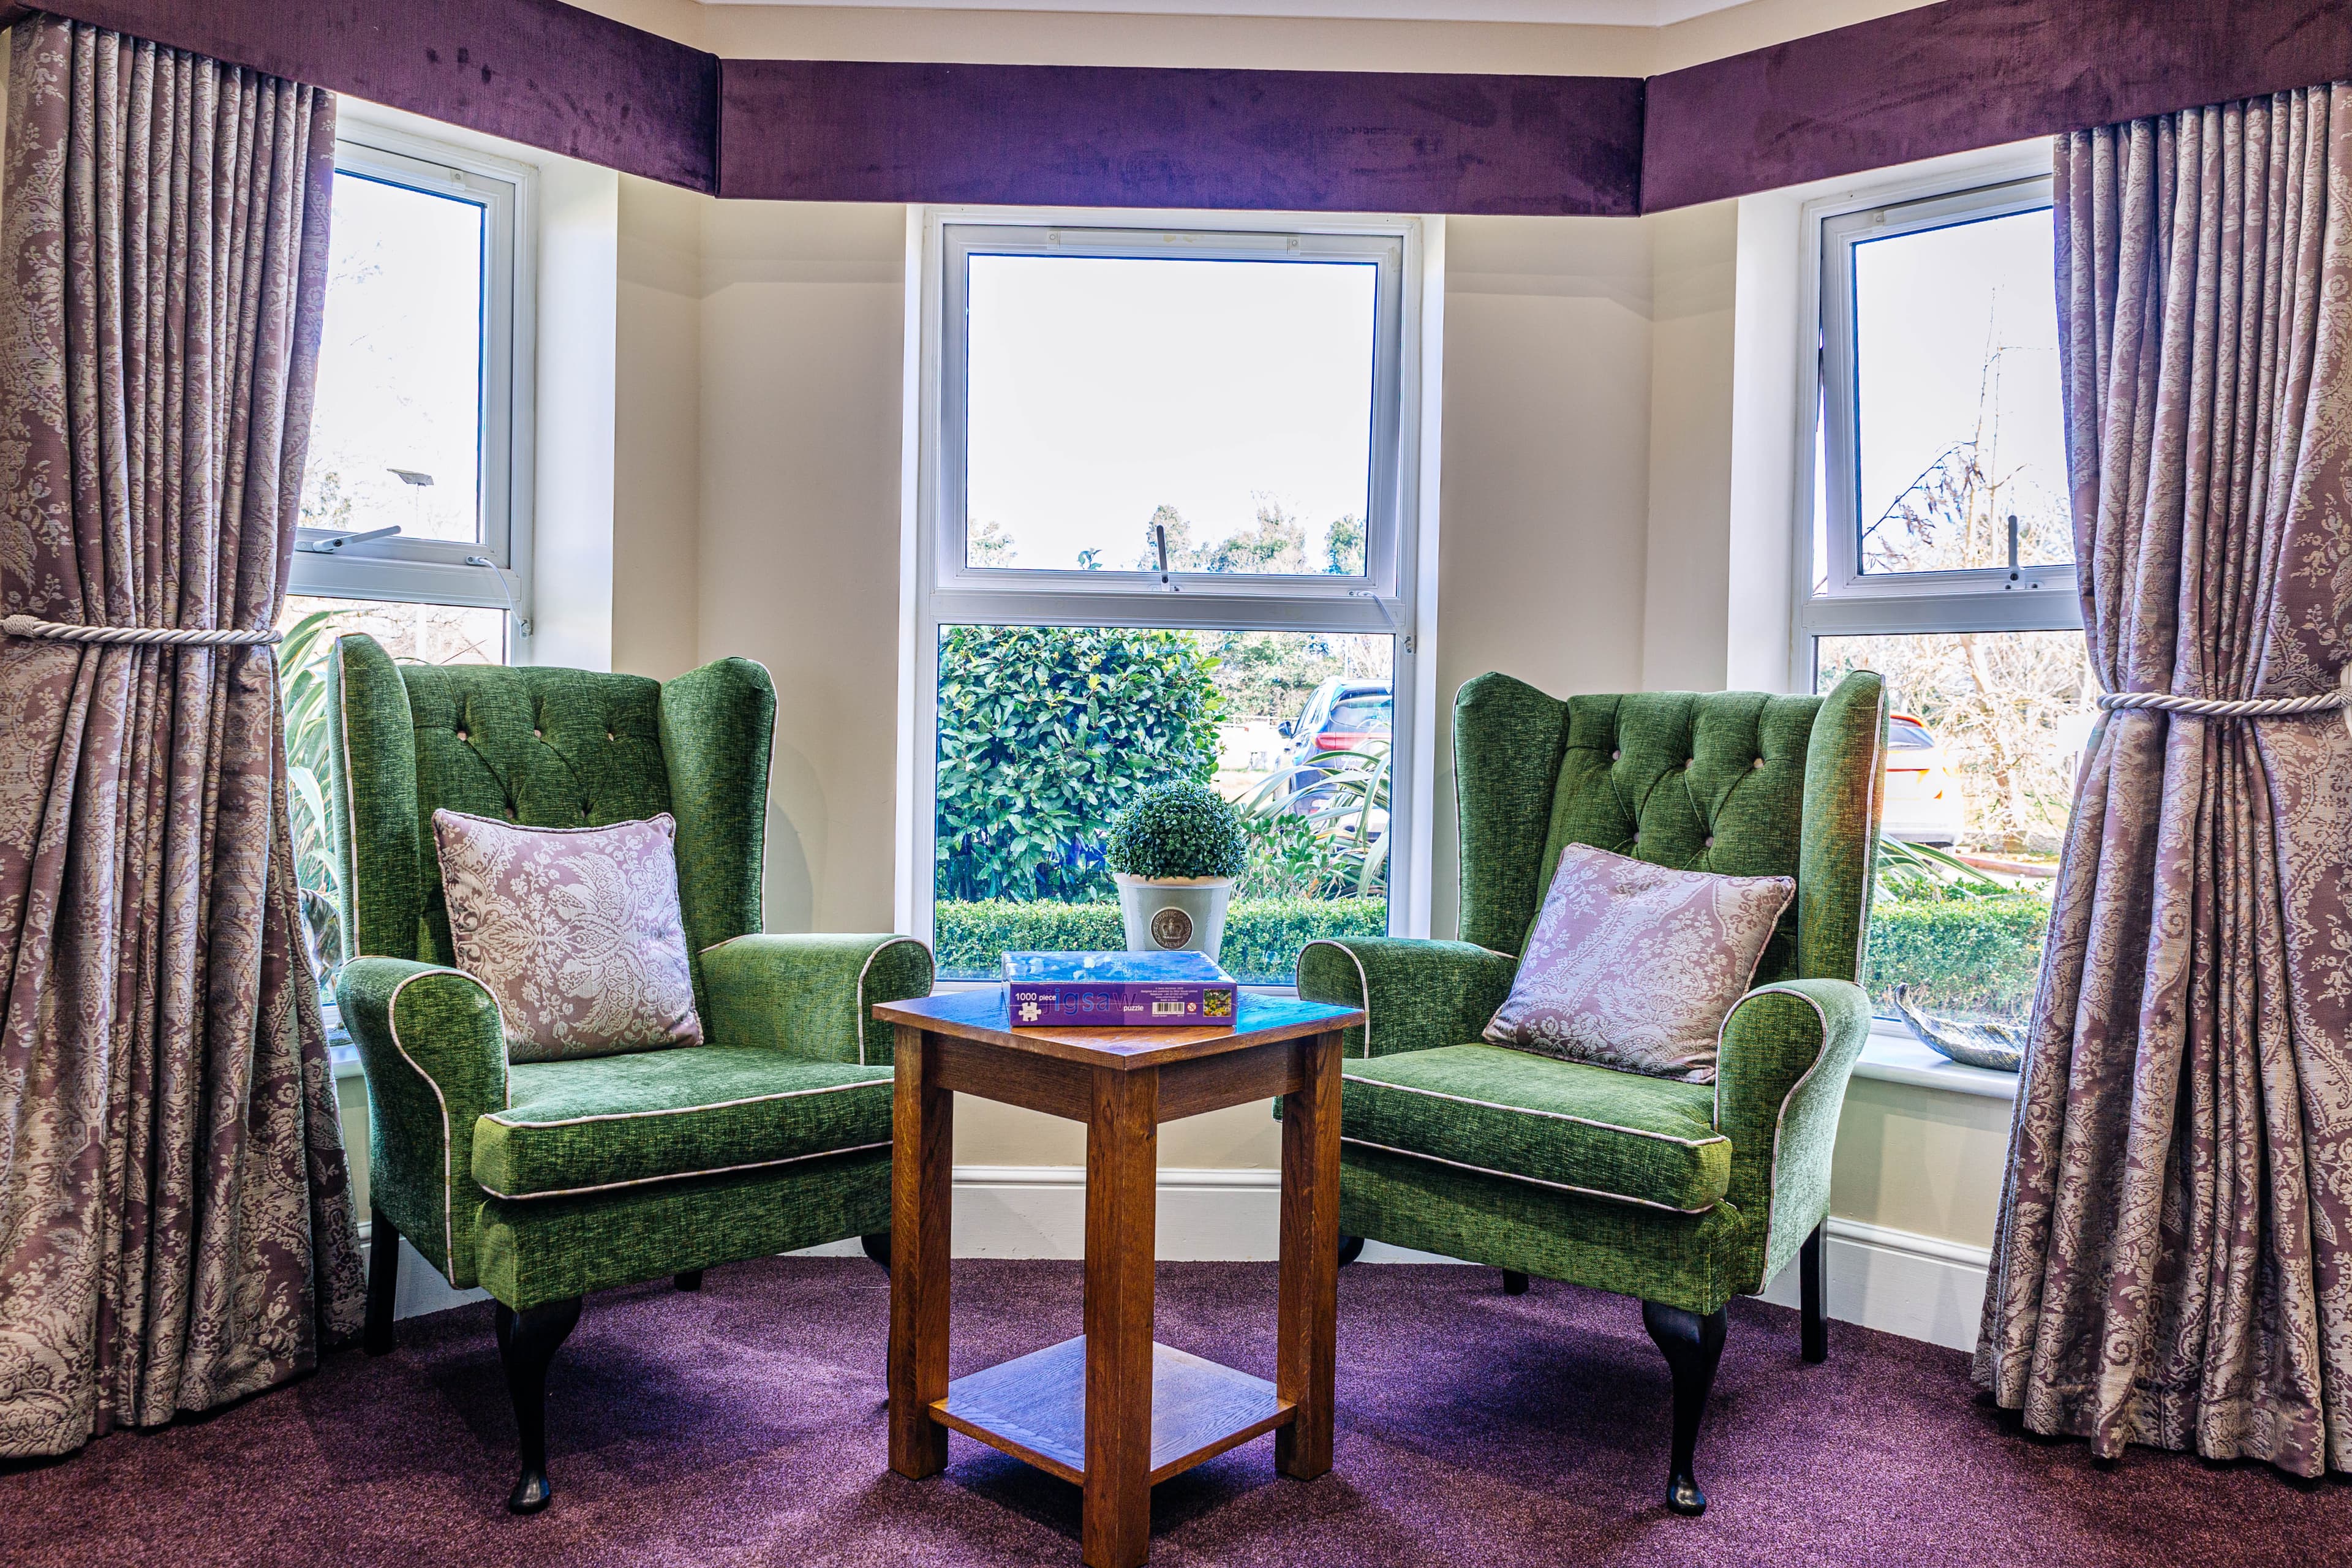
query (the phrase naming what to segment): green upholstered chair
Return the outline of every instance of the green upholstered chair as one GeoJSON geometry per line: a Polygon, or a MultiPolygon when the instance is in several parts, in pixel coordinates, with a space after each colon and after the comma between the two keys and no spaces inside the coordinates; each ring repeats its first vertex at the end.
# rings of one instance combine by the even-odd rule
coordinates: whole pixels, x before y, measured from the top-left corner
{"type": "Polygon", "coordinates": [[[1728,1300],[1755,1290],[1801,1253],[1804,1359],[1826,1356],[1822,1246],[1833,1142],[1850,1071],[1868,1034],[1871,1008],[1856,981],[1875,852],[1885,702],[1880,677],[1861,671],[1823,697],[1672,693],[1555,699],[1499,673],[1466,682],[1455,700],[1462,941],[1353,939],[1311,943],[1297,965],[1301,996],[1366,1008],[1368,1025],[1349,1034],[1342,1075],[1342,1233],[1500,1267],[1515,1293],[1531,1274],[1635,1297],[1672,1372],[1673,1421],[1668,1506],[1693,1514],[1706,1507],[1692,1465],[1697,1429],[1723,1344],[1728,1300]],[[1763,954],[1753,988],[1725,1019],[1715,1085],[1649,1078],[1476,1043],[1506,994],[1563,846],[1572,841],[1680,868],[1795,878],[1798,894],[1763,954]]]}
{"type": "Polygon", "coordinates": [[[589,1292],[667,1277],[691,1289],[708,1267],[861,1236],[882,1257],[890,1222],[891,1030],[870,1021],[872,1004],[929,994],[933,972],[929,950],[907,936],[760,935],[763,831],[775,697],[765,669],[744,659],[723,659],[669,681],[558,668],[396,665],[370,637],[337,640],[329,666],[333,831],[348,913],[337,1001],[364,1064],[371,1114],[372,1257],[365,1344],[374,1353],[390,1350],[400,1237],[457,1288],[481,1287],[496,1299],[498,1336],[520,1435],[520,1471],[509,1507],[528,1513],[547,1502],[542,1404],[547,1369],[589,1292]],[[673,815],[683,916],[705,1044],[581,1059],[510,1064],[490,992],[456,968],[430,822],[437,806],[540,826],[579,826],[673,815]]]}

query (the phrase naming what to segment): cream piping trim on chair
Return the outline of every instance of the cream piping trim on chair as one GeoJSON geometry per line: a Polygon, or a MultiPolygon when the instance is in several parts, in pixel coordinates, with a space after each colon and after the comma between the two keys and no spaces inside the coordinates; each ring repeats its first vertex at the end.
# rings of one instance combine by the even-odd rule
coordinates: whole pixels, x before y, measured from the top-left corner
{"type": "MultiPolygon", "coordinates": [[[[1867,827],[1864,847],[1873,863],[1865,874],[1865,888],[1874,873],[1875,850],[1883,830],[1879,819],[1880,805],[1877,787],[1884,771],[1883,743],[1885,725],[1887,699],[1884,684],[1873,715],[1873,749],[1865,804],[1867,827]]],[[[1856,976],[1864,972],[1870,901],[1866,891],[1857,925],[1855,968],[1856,976]]]]}
{"type": "MultiPolygon", "coordinates": [[[[397,1020],[397,1007],[402,992],[413,982],[437,974],[453,974],[476,985],[491,1002],[499,1020],[499,1042],[502,1059],[506,1049],[502,1011],[494,994],[480,981],[460,970],[437,965],[406,976],[395,984],[387,1003],[386,1026],[398,1054],[432,1089],[440,1111],[444,1146],[445,1276],[456,1289],[452,1186],[454,1183],[453,1143],[447,1104],[438,1082],[416,1063],[401,1040],[397,1020]]],[[[511,1099],[505,1081],[507,1076],[502,1066],[502,1099],[511,1099]]]]}
{"type": "Polygon", "coordinates": [[[865,1001],[866,982],[872,964],[882,952],[903,943],[915,945],[923,950],[936,970],[936,955],[929,947],[917,939],[901,936],[877,945],[869,954],[860,969],[856,987],[853,1037],[856,1042],[859,1066],[867,1066],[865,1028],[868,1015],[865,1001]]]}
{"type": "Polygon", "coordinates": [[[1397,1148],[1343,1134],[1340,1142],[1402,1156],[1443,1164],[1453,1168],[1609,1201],[1632,1205],[1683,1215],[1703,1215],[1717,1207],[1720,1200],[1697,1208],[1683,1208],[1645,1199],[1478,1166],[1411,1150],[1397,1148]]]}
{"type": "Polygon", "coordinates": [[[893,1147],[887,1141],[817,1152],[807,1154],[689,1172],[675,1173],[565,1189],[510,1195],[484,1186],[483,1191],[493,1197],[510,1202],[533,1202],[542,1199],[586,1194],[641,1185],[785,1165],[836,1156],[893,1147]]]}
{"type": "Polygon", "coordinates": [[[1526,1115],[1533,1115],[1695,1148],[1729,1141],[1718,1131],[1702,1139],[1685,1139],[1660,1132],[1604,1122],[1569,1113],[1491,1102],[1432,1089],[1343,1073],[1343,1081],[1360,1083],[1374,1087],[1435,1098],[1475,1107],[1526,1115]]]}
{"type": "Polygon", "coordinates": [[[1302,958],[1306,949],[1317,946],[1330,946],[1346,954],[1356,968],[1359,976],[1360,993],[1365,1016],[1363,1029],[1364,1047],[1360,1058],[1369,1060],[1372,1055],[1371,1011],[1368,976],[1359,955],[1343,944],[1328,939],[1318,939],[1302,947],[1302,958]]]}
{"type": "MultiPolygon", "coordinates": [[[[1825,1010],[1813,997],[1781,982],[1752,991],[1736,1003],[1718,1033],[1718,1047],[1732,1017],[1751,997],[1768,994],[1790,995],[1806,1003],[1815,1013],[1821,1028],[1822,1043],[1814,1061],[1790,1088],[1776,1112],[1773,1140],[1766,1173],[1765,1204],[1767,1225],[1766,1253],[1769,1258],[1775,1207],[1772,1190],[1776,1182],[1779,1149],[1788,1107],[1818,1070],[1827,1055],[1829,1026],[1825,1010]]],[[[1718,1068],[1715,1115],[1719,1128],[1721,1073],[1718,1068]]]]}
{"type": "Polygon", "coordinates": [[[770,1101],[858,1089],[891,1089],[890,1079],[873,1079],[754,1096],[724,1101],[624,1112],[602,1113],[541,1121],[509,1121],[508,1111],[493,1113],[488,1119],[506,1127],[519,1129],[544,1129],[719,1110],[770,1101]]]}

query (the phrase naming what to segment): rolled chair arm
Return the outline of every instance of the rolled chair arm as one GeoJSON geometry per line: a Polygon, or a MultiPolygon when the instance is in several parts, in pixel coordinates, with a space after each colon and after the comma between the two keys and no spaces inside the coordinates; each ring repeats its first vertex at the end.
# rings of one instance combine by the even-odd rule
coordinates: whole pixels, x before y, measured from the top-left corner
{"type": "Polygon", "coordinates": [[[1839,1119],[1853,1068],[1871,1031],[1871,1007],[1866,992],[1850,981],[1810,978],[1762,986],[1742,997],[1723,1024],[1719,1045],[1715,1126],[1732,1140],[1733,1162],[1728,1200],[1748,1213],[1769,1205],[1769,1223],[1760,1278],[1767,1279],[1795,1258],[1803,1240],[1828,1215],[1832,1162],[1839,1119]]]}
{"type": "Polygon", "coordinates": [[[1507,995],[1519,962],[1515,957],[1461,942],[1390,938],[1338,938],[1311,942],[1302,952],[1297,967],[1297,991],[1302,999],[1363,1008],[1368,1024],[1346,1031],[1344,1056],[1386,1055],[1474,1043],[1507,995]]]}
{"type": "Polygon", "coordinates": [[[472,1178],[471,1143],[478,1118],[508,1106],[508,1058],[499,1009],[486,986],[457,969],[372,955],[347,963],[335,990],[341,1019],[360,1048],[370,1101],[370,1204],[459,1289],[476,1284],[473,1238],[482,1193],[472,1178]]]}
{"type": "Polygon", "coordinates": [[[751,934],[715,945],[700,955],[709,1001],[704,1033],[712,1045],[764,1045],[803,1057],[880,1067],[892,1065],[893,1029],[872,1017],[876,1004],[929,995],[933,979],[933,955],[922,942],[907,935],[751,934]]]}

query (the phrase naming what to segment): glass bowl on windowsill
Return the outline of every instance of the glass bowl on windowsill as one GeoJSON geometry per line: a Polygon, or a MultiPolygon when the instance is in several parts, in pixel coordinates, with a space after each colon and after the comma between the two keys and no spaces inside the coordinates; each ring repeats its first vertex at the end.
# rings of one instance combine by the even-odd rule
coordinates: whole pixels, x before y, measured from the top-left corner
{"type": "Polygon", "coordinates": [[[1899,984],[1895,990],[1895,1008],[1914,1035],[1924,1044],[1948,1058],[1964,1065],[1999,1072],[2017,1073],[2021,1068],[2023,1040],[2018,1031],[1998,1023],[1951,1018],[1925,1014],[1908,1002],[1908,984],[1899,984]]]}

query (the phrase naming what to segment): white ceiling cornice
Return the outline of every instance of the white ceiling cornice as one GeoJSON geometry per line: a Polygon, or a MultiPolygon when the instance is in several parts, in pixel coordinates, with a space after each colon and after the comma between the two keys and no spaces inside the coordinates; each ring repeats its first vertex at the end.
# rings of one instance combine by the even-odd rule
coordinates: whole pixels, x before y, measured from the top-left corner
{"type": "Polygon", "coordinates": [[[1128,15],[1198,16],[1404,21],[1445,21],[1644,27],[1664,26],[1735,6],[1745,0],[698,0],[702,5],[765,6],[817,5],[911,10],[1017,10],[1128,15]]]}

